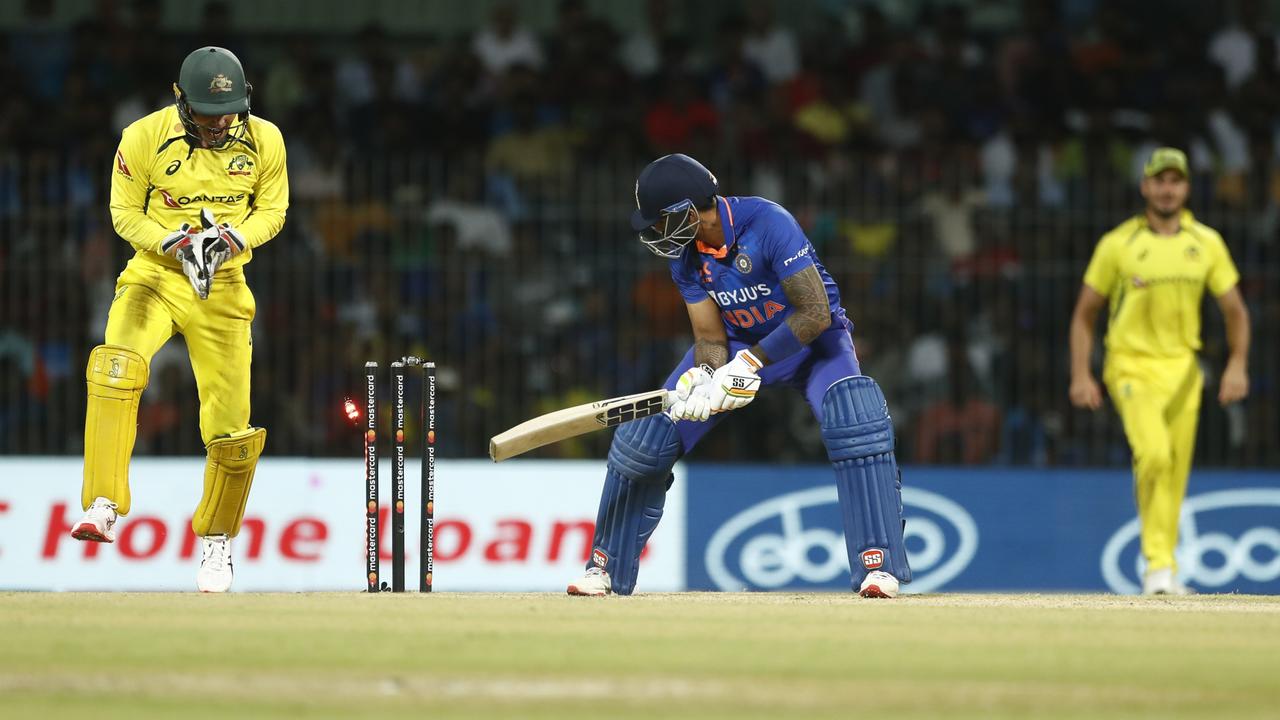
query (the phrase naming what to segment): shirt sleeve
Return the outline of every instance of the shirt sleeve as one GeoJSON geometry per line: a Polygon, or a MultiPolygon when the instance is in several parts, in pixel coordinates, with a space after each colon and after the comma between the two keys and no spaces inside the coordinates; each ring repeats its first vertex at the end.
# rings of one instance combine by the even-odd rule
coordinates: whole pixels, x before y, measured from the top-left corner
{"type": "Polygon", "coordinates": [[[1118,269],[1115,257],[1114,243],[1110,242],[1110,236],[1104,236],[1097,245],[1085,273],[1083,283],[1104,296],[1109,296],[1115,286],[1118,269]]]}
{"type": "Polygon", "coordinates": [[[125,129],[113,161],[113,167],[109,204],[114,230],[122,238],[138,249],[158,253],[163,239],[178,228],[166,228],[145,214],[144,210],[151,187],[149,172],[149,154],[146,133],[135,125],[125,129]]]}
{"type": "Polygon", "coordinates": [[[761,211],[769,215],[760,219],[768,223],[764,233],[764,256],[780,280],[789,277],[806,268],[814,265],[814,252],[811,244],[794,218],[780,206],[761,211]]]}
{"type": "MultiPolygon", "coordinates": [[[[699,284],[695,278],[689,277],[690,268],[683,259],[677,259],[670,262],[670,270],[671,276],[684,300],[690,304],[699,302],[708,299],[709,295],[699,284]]],[[[685,252],[695,252],[690,249],[685,252]]]]}
{"type": "Polygon", "coordinates": [[[286,151],[282,135],[275,125],[263,123],[255,139],[258,143],[261,168],[254,191],[254,210],[237,229],[244,238],[249,248],[261,246],[278,234],[284,224],[289,200],[289,191],[286,164],[286,151]]]}
{"type": "Polygon", "coordinates": [[[1219,297],[1227,292],[1239,282],[1239,272],[1224,241],[1220,237],[1216,237],[1216,256],[1207,278],[1207,285],[1210,291],[1215,297],[1219,297]]]}

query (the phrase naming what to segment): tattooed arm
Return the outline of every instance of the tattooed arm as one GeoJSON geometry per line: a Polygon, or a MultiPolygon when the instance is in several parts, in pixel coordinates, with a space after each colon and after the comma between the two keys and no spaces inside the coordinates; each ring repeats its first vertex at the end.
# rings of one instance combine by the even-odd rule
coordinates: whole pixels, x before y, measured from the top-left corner
{"type": "Polygon", "coordinates": [[[696,303],[686,303],[695,340],[694,365],[705,365],[714,370],[729,361],[729,352],[727,336],[718,306],[709,298],[696,303]]]}
{"type": "MultiPolygon", "coordinates": [[[[804,346],[809,344],[828,328],[831,322],[831,311],[826,291],[821,277],[815,267],[810,266],[782,280],[782,290],[793,310],[784,322],[799,345],[804,346]]],[[[751,351],[764,365],[783,358],[770,358],[763,342],[751,347],[751,351]]]]}

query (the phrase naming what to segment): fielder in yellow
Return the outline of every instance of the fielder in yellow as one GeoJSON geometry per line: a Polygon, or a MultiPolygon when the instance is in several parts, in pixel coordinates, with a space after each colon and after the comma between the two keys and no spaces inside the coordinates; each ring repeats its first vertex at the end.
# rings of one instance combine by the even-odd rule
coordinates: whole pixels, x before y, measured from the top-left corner
{"type": "Polygon", "coordinates": [[[1220,383],[1218,401],[1225,406],[1248,395],[1247,360],[1250,337],[1248,313],[1238,288],[1239,274],[1219,233],[1196,220],[1184,206],[1189,192],[1187,156],[1180,150],[1159,147],[1146,164],[1140,190],[1147,204],[1144,213],[1131,218],[1101,237],[1087,270],[1070,326],[1071,373],[1070,400],[1075,406],[1095,410],[1102,405],[1102,393],[1090,369],[1096,316],[1108,299],[1110,309],[1102,377],[1122,421],[1132,452],[1136,503],[1141,525],[1141,547],[1146,563],[1143,585],[1144,594],[1183,594],[1190,590],[1178,580],[1175,558],[1180,511],[1191,468],[1203,380],[1196,353],[1200,349],[1201,301],[1207,287],[1223,314],[1230,353],[1220,383]]]}
{"type": "Polygon", "coordinates": [[[243,268],[256,248],[278,234],[284,222],[288,200],[285,147],[278,127],[249,113],[251,88],[237,58],[224,48],[206,47],[192,52],[182,63],[173,104],[127,126],[114,158],[110,205],[115,231],[138,250],[118,279],[102,345],[92,349],[86,371],[88,393],[82,502],[86,512],[71,534],[82,541],[114,542],[116,518],[130,512],[128,468],[135,441],[139,400],[148,383],[149,363],[155,352],[176,333],[184,335],[199,393],[201,434],[207,450],[203,495],[191,524],[204,549],[196,586],[205,592],[224,592],[231,586],[230,539],[238,534],[258,459],[264,448],[266,430],[250,426],[251,323],[256,301],[245,282],[243,268]]]}

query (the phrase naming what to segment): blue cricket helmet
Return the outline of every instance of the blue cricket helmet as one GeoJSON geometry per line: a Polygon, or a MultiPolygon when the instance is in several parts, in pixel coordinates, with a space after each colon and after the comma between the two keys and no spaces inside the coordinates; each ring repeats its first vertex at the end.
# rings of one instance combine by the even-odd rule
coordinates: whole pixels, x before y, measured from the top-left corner
{"type": "Polygon", "coordinates": [[[636,182],[635,191],[637,209],[631,215],[631,228],[639,233],[641,241],[654,253],[665,258],[678,258],[696,235],[699,223],[698,210],[710,207],[719,191],[717,178],[695,159],[683,154],[671,154],[656,159],[643,169],[636,182]]]}

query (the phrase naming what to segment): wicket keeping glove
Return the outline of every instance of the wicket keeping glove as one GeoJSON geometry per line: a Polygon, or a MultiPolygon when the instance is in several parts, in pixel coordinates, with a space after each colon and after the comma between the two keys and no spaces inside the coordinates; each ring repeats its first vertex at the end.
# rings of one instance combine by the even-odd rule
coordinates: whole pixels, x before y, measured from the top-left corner
{"type": "Polygon", "coordinates": [[[227,223],[217,224],[208,208],[201,210],[201,220],[205,229],[204,234],[210,237],[211,241],[204,245],[204,252],[205,262],[210,278],[225,261],[237,255],[245,249],[246,244],[242,236],[227,223]]]}
{"type": "Polygon", "coordinates": [[[710,399],[712,412],[722,412],[744,407],[754,399],[760,385],[760,379],[757,372],[763,365],[750,351],[745,349],[738,352],[730,362],[714,371],[711,382],[710,399]]]}
{"type": "Polygon", "coordinates": [[[212,240],[202,231],[193,228],[185,222],[180,228],[161,241],[161,252],[180,261],[182,269],[200,299],[207,299],[212,279],[212,274],[207,265],[205,246],[212,240]]]}
{"type": "Polygon", "coordinates": [[[668,414],[675,420],[707,421],[712,411],[710,396],[712,375],[707,365],[697,365],[684,372],[678,380],[675,390],[677,398],[668,410],[668,414]]]}

